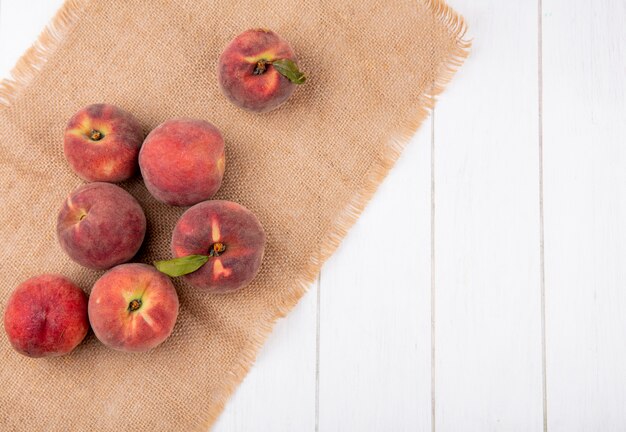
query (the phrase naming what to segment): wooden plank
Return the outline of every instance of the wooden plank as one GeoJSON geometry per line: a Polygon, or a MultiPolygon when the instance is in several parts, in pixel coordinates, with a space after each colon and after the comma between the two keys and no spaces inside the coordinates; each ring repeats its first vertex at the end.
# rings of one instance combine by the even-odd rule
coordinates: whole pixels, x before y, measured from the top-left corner
{"type": "Polygon", "coordinates": [[[542,431],[541,315],[538,132],[538,32],[536,3],[489,0],[453,0],[450,4],[464,15],[470,25],[470,36],[473,40],[472,54],[437,106],[435,114],[435,313],[435,431],[542,431]]]}
{"type": "Polygon", "coordinates": [[[255,364],[228,404],[225,410],[214,427],[214,432],[237,432],[260,431],[288,432],[292,431],[313,432],[315,428],[316,355],[317,283],[286,318],[278,322],[273,332],[259,354],[255,364]]]}
{"type": "Polygon", "coordinates": [[[551,432],[598,431],[626,431],[626,227],[626,26],[626,3],[622,0],[608,0],[600,2],[543,0],[543,90],[544,207],[548,428],[551,432]]]}
{"type": "Polygon", "coordinates": [[[322,270],[320,300],[319,406],[318,431],[430,431],[430,371],[430,124],[424,124],[339,249],[322,270]]]}

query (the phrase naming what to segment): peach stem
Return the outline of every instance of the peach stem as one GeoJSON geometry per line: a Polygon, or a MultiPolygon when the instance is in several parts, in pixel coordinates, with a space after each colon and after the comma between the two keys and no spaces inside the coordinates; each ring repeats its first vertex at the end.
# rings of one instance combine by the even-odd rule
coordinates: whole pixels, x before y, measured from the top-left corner
{"type": "Polygon", "coordinates": [[[268,61],[262,59],[257,62],[255,68],[253,72],[254,75],[260,75],[266,72],[268,61]]]}
{"type": "Polygon", "coordinates": [[[223,243],[219,242],[215,242],[211,247],[209,252],[209,256],[211,257],[215,257],[219,256],[225,251],[226,247],[223,243]]]}
{"type": "Polygon", "coordinates": [[[97,141],[103,138],[103,136],[101,132],[97,130],[93,129],[95,130],[91,130],[90,135],[90,139],[94,141],[97,141]]]}
{"type": "Polygon", "coordinates": [[[142,303],[140,299],[134,299],[129,303],[128,310],[132,312],[137,310],[140,308],[142,303]]]}

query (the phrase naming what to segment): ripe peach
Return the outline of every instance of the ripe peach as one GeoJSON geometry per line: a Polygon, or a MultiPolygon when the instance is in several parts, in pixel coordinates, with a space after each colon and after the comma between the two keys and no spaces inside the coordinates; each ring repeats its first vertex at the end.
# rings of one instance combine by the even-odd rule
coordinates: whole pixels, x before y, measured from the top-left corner
{"type": "Polygon", "coordinates": [[[192,255],[208,255],[208,262],[197,270],[184,276],[185,280],[193,286],[216,293],[231,292],[244,287],[250,283],[258,272],[263,256],[266,238],[263,228],[254,214],[244,207],[233,201],[205,201],[192,207],[181,216],[174,229],[171,243],[172,253],[176,258],[192,255]]]}
{"type": "Polygon", "coordinates": [[[87,296],[80,288],[63,276],[54,274],[44,274],[29,279],[18,286],[10,297],[6,306],[4,317],[4,327],[11,345],[17,352],[30,357],[46,357],[63,355],[72,351],[85,337],[89,328],[87,313],[87,296]]]}
{"type": "Polygon", "coordinates": [[[69,121],[65,129],[64,144],[64,154],[71,167],[83,180],[90,181],[119,182],[130,178],[137,170],[137,158],[144,136],[141,126],[134,116],[124,110],[113,105],[105,104],[92,104],[78,111],[69,121]]]}
{"type": "Polygon", "coordinates": [[[220,88],[225,96],[236,105],[247,110],[257,112],[265,112],[275,109],[289,98],[295,89],[295,84],[300,84],[305,81],[305,77],[298,69],[296,64],[297,60],[294,52],[289,43],[271,30],[261,29],[251,29],[240,34],[225,48],[218,61],[218,81],[220,88]]]}
{"type": "Polygon", "coordinates": [[[162,123],[147,136],[139,155],[139,164],[144,181],[149,192],[159,201],[175,206],[189,206],[209,198],[218,191],[221,184],[225,166],[224,141],[218,129],[208,122],[202,120],[186,119],[174,119],[162,123]]]}
{"type": "Polygon", "coordinates": [[[120,265],[108,271],[96,282],[92,290],[88,306],[89,320],[97,338],[108,347],[124,352],[140,352],[150,350],[164,341],[172,332],[178,315],[179,303],[176,291],[171,281],[167,276],[148,265],[134,263],[120,265]]]}
{"type": "Polygon", "coordinates": [[[102,270],[129,260],[136,254],[143,241],[146,229],[146,219],[143,211],[138,202],[127,192],[121,188],[112,184],[95,182],[84,185],[72,192],[64,202],[57,219],[57,236],[63,250],[76,262],[86,267],[102,270]]]}

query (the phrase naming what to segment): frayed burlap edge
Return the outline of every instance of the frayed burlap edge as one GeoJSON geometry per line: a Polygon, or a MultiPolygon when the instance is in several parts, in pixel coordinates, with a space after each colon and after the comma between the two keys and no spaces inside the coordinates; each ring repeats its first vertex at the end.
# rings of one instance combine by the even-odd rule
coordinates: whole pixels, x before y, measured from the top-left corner
{"type": "MultiPolygon", "coordinates": [[[[302,274],[273,310],[267,310],[260,320],[258,327],[242,351],[239,359],[231,370],[225,371],[225,375],[216,404],[207,407],[207,416],[199,426],[198,431],[205,431],[214,423],[224,408],[227,401],[247,374],[254,362],[257,354],[271,332],[276,321],[284,316],[293,308],[315,280],[324,262],[333,254],[356,221],[422,122],[427,118],[435,104],[436,98],[444,89],[468,55],[471,42],[465,39],[467,27],[463,18],[452,9],[442,0],[425,0],[427,6],[455,39],[455,46],[446,61],[440,65],[432,86],[424,95],[414,118],[408,121],[397,137],[385,144],[377,159],[372,164],[361,188],[334,221],[332,230],[325,235],[318,253],[310,258],[309,262],[302,274]]],[[[81,17],[83,11],[91,0],[67,0],[36,41],[20,58],[11,72],[11,78],[0,81],[0,106],[9,107],[36,76],[48,59],[54,52],[81,17]]]]}
{"type": "Polygon", "coordinates": [[[36,76],[48,59],[56,50],[59,45],[77,22],[90,0],[67,0],[57,12],[52,20],[41,33],[36,41],[21,57],[11,71],[11,78],[2,80],[0,84],[0,105],[7,107],[18,98],[21,92],[36,76]]]}
{"type": "Polygon", "coordinates": [[[308,290],[317,277],[323,264],[336,250],[358,218],[423,121],[427,118],[435,104],[436,98],[445,88],[468,55],[471,42],[465,39],[467,26],[462,16],[458,14],[442,0],[426,0],[426,4],[433,12],[438,20],[447,27],[455,39],[455,46],[446,61],[440,65],[431,88],[425,93],[414,118],[408,121],[398,136],[393,140],[387,143],[369,169],[361,188],[332,223],[332,229],[323,238],[318,254],[311,257],[301,277],[296,280],[291,290],[285,293],[280,303],[272,310],[268,310],[261,319],[257,332],[253,334],[233,370],[228,371],[227,379],[224,383],[223,396],[216,406],[209,407],[208,418],[203,425],[204,430],[214,423],[224,408],[226,402],[245,377],[256,358],[257,353],[271,332],[276,321],[285,316],[308,290]]]}

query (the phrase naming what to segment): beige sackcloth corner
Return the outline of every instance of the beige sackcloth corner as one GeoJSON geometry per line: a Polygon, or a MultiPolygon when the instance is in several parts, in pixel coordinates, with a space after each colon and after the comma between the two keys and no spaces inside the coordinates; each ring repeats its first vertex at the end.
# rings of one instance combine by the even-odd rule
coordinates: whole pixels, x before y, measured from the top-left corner
{"type": "MultiPolygon", "coordinates": [[[[333,253],[428,112],[438,94],[467,54],[464,20],[440,0],[366,0],[294,2],[290,0],[186,1],[68,0],[39,39],[14,68],[13,80],[3,81],[0,90],[0,228],[1,252],[0,306],[3,310],[11,291],[24,279],[47,271],[67,275],[87,291],[102,272],[89,271],[70,261],[60,248],[55,235],[56,216],[64,198],[82,182],[72,172],[63,157],[62,140],[65,123],[76,110],[89,103],[109,102],[127,109],[139,118],[147,132],[166,119],[184,116],[205,119],[215,124],[225,136],[227,160],[224,182],[215,198],[237,201],[255,212],[266,229],[268,241],[261,271],[251,286],[234,295],[208,295],[175,280],[181,304],[180,314],[172,336],[158,348],[146,354],[126,354],[107,349],[91,334],[70,356],[34,360],[14,353],[2,330],[0,338],[0,431],[203,431],[215,422],[229,397],[247,373],[275,321],[291,310],[317,275],[323,262],[333,253]],[[309,79],[279,110],[262,115],[247,113],[230,104],[220,93],[216,81],[216,63],[222,48],[237,34],[251,27],[272,28],[291,42],[309,79]]],[[[158,203],[149,195],[139,177],[121,185],[140,201],[149,220],[147,238],[135,261],[148,263],[170,257],[169,245],[171,230],[183,210],[158,203]]]]}

